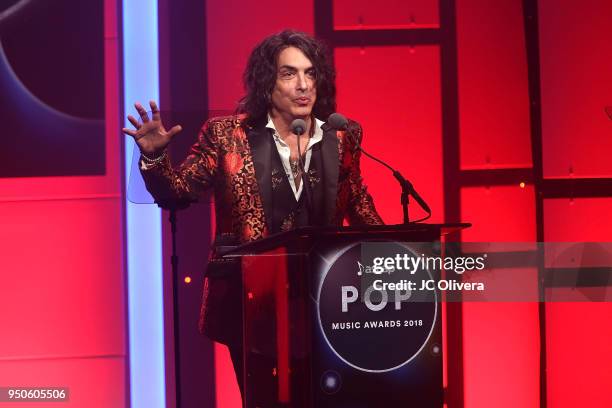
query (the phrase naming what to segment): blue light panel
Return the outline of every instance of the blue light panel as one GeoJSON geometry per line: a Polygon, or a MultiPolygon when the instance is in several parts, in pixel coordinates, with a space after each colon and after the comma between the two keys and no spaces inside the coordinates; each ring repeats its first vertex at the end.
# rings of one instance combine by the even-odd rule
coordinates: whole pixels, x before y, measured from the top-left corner
{"type": "MultiPolygon", "coordinates": [[[[165,387],[163,301],[161,223],[161,211],[153,204],[133,204],[128,201],[126,206],[128,271],[128,313],[129,323],[130,389],[131,408],[157,408],[166,406],[165,387]]],[[[145,0],[124,0],[122,4],[123,10],[123,56],[124,104],[126,113],[135,113],[133,105],[137,100],[147,107],[149,99],[159,101],[158,61],[157,1],[145,0]]],[[[125,154],[126,186],[130,176],[131,160],[135,145],[131,137],[126,136],[125,154]]],[[[125,119],[125,127],[131,126],[125,119]]]]}

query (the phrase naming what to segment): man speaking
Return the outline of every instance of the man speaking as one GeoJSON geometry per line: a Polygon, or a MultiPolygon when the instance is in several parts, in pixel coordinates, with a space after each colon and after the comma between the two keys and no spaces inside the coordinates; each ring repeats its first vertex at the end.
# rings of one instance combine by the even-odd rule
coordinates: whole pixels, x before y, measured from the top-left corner
{"type": "Polygon", "coordinates": [[[236,245],[264,238],[270,234],[305,226],[341,226],[345,219],[352,225],[383,224],[362,180],[360,169],[360,151],[357,147],[363,135],[359,124],[350,120],[343,131],[323,122],[336,108],[335,72],[326,49],[320,42],[304,33],[287,30],[264,39],[251,53],[243,78],[246,94],[241,100],[235,116],[212,118],[205,123],[188,156],[176,170],[172,168],[166,148],[181,127],[177,125],[168,130],[163,126],[156,102],[150,101],[151,118],[140,103],[135,104],[141,120],[128,116],[135,129],[124,128],[123,132],[134,138],[141,152],[140,168],[147,187],[158,203],[194,201],[208,188],[214,188],[216,228],[216,237],[205,278],[200,323],[200,330],[212,339],[228,345],[242,392],[242,336],[240,263],[219,257],[214,245],[236,245]]]}

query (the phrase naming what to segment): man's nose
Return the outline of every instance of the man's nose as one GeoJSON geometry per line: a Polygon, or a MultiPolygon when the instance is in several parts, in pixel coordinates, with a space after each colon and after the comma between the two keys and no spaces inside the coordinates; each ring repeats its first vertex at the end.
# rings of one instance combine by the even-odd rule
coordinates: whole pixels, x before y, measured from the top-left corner
{"type": "Polygon", "coordinates": [[[302,90],[304,91],[308,89],[309,84],[305,73],[298,73],[297,78],[297,88],[298,90],[302,90]]]}

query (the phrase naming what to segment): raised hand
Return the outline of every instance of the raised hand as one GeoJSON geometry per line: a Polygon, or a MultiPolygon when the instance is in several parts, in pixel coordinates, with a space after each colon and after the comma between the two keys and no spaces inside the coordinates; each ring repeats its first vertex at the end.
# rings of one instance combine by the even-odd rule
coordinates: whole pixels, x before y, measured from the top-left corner
{"type": "Polygon", "coordinates": [[[150,119],[146,111],[140,103],[135,103],[135,107],[141,119],[141,124],[133,116],[128,115],[129,122],[134,126],[136,130],[125,128],[122,129],[123,133],[133,137],[141,152],[148,157],[154,157],[160,155],[175,135],[183,129],[179,124],[173,127],[167,132],[162,123],[160,113],[155,101],[149,102],[151,108],[152,118],[150,119]]]}

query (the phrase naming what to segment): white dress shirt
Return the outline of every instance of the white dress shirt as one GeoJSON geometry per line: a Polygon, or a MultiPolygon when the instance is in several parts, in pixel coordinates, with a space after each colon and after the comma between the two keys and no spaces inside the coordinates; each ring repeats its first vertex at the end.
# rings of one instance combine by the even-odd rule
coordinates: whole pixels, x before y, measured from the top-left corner
{"type": "MultiPolygon", "coordinates": [[[[278,133],[270,116],[268,114],[268,122],[265,128],[269,128],[273,130],[273,138],[286,174],[287,178],[294,193],[296,200],[299,200],[303,187],[303,179],[298,188],[297,189],[291,168],[290,161],[290,147],[283,141],[278,133]]],[[[323,133],[321,126],[324,122],[315,118],[315,126],[313,136],[309,140],[306,150],[304,169],[306,173],[308,172],[310,161],[312,154],[312,147],[318,142],[322,141],[323,133]]],[[[303,173],[302,178],[306,177],[307,175],[303,173]]]]}

